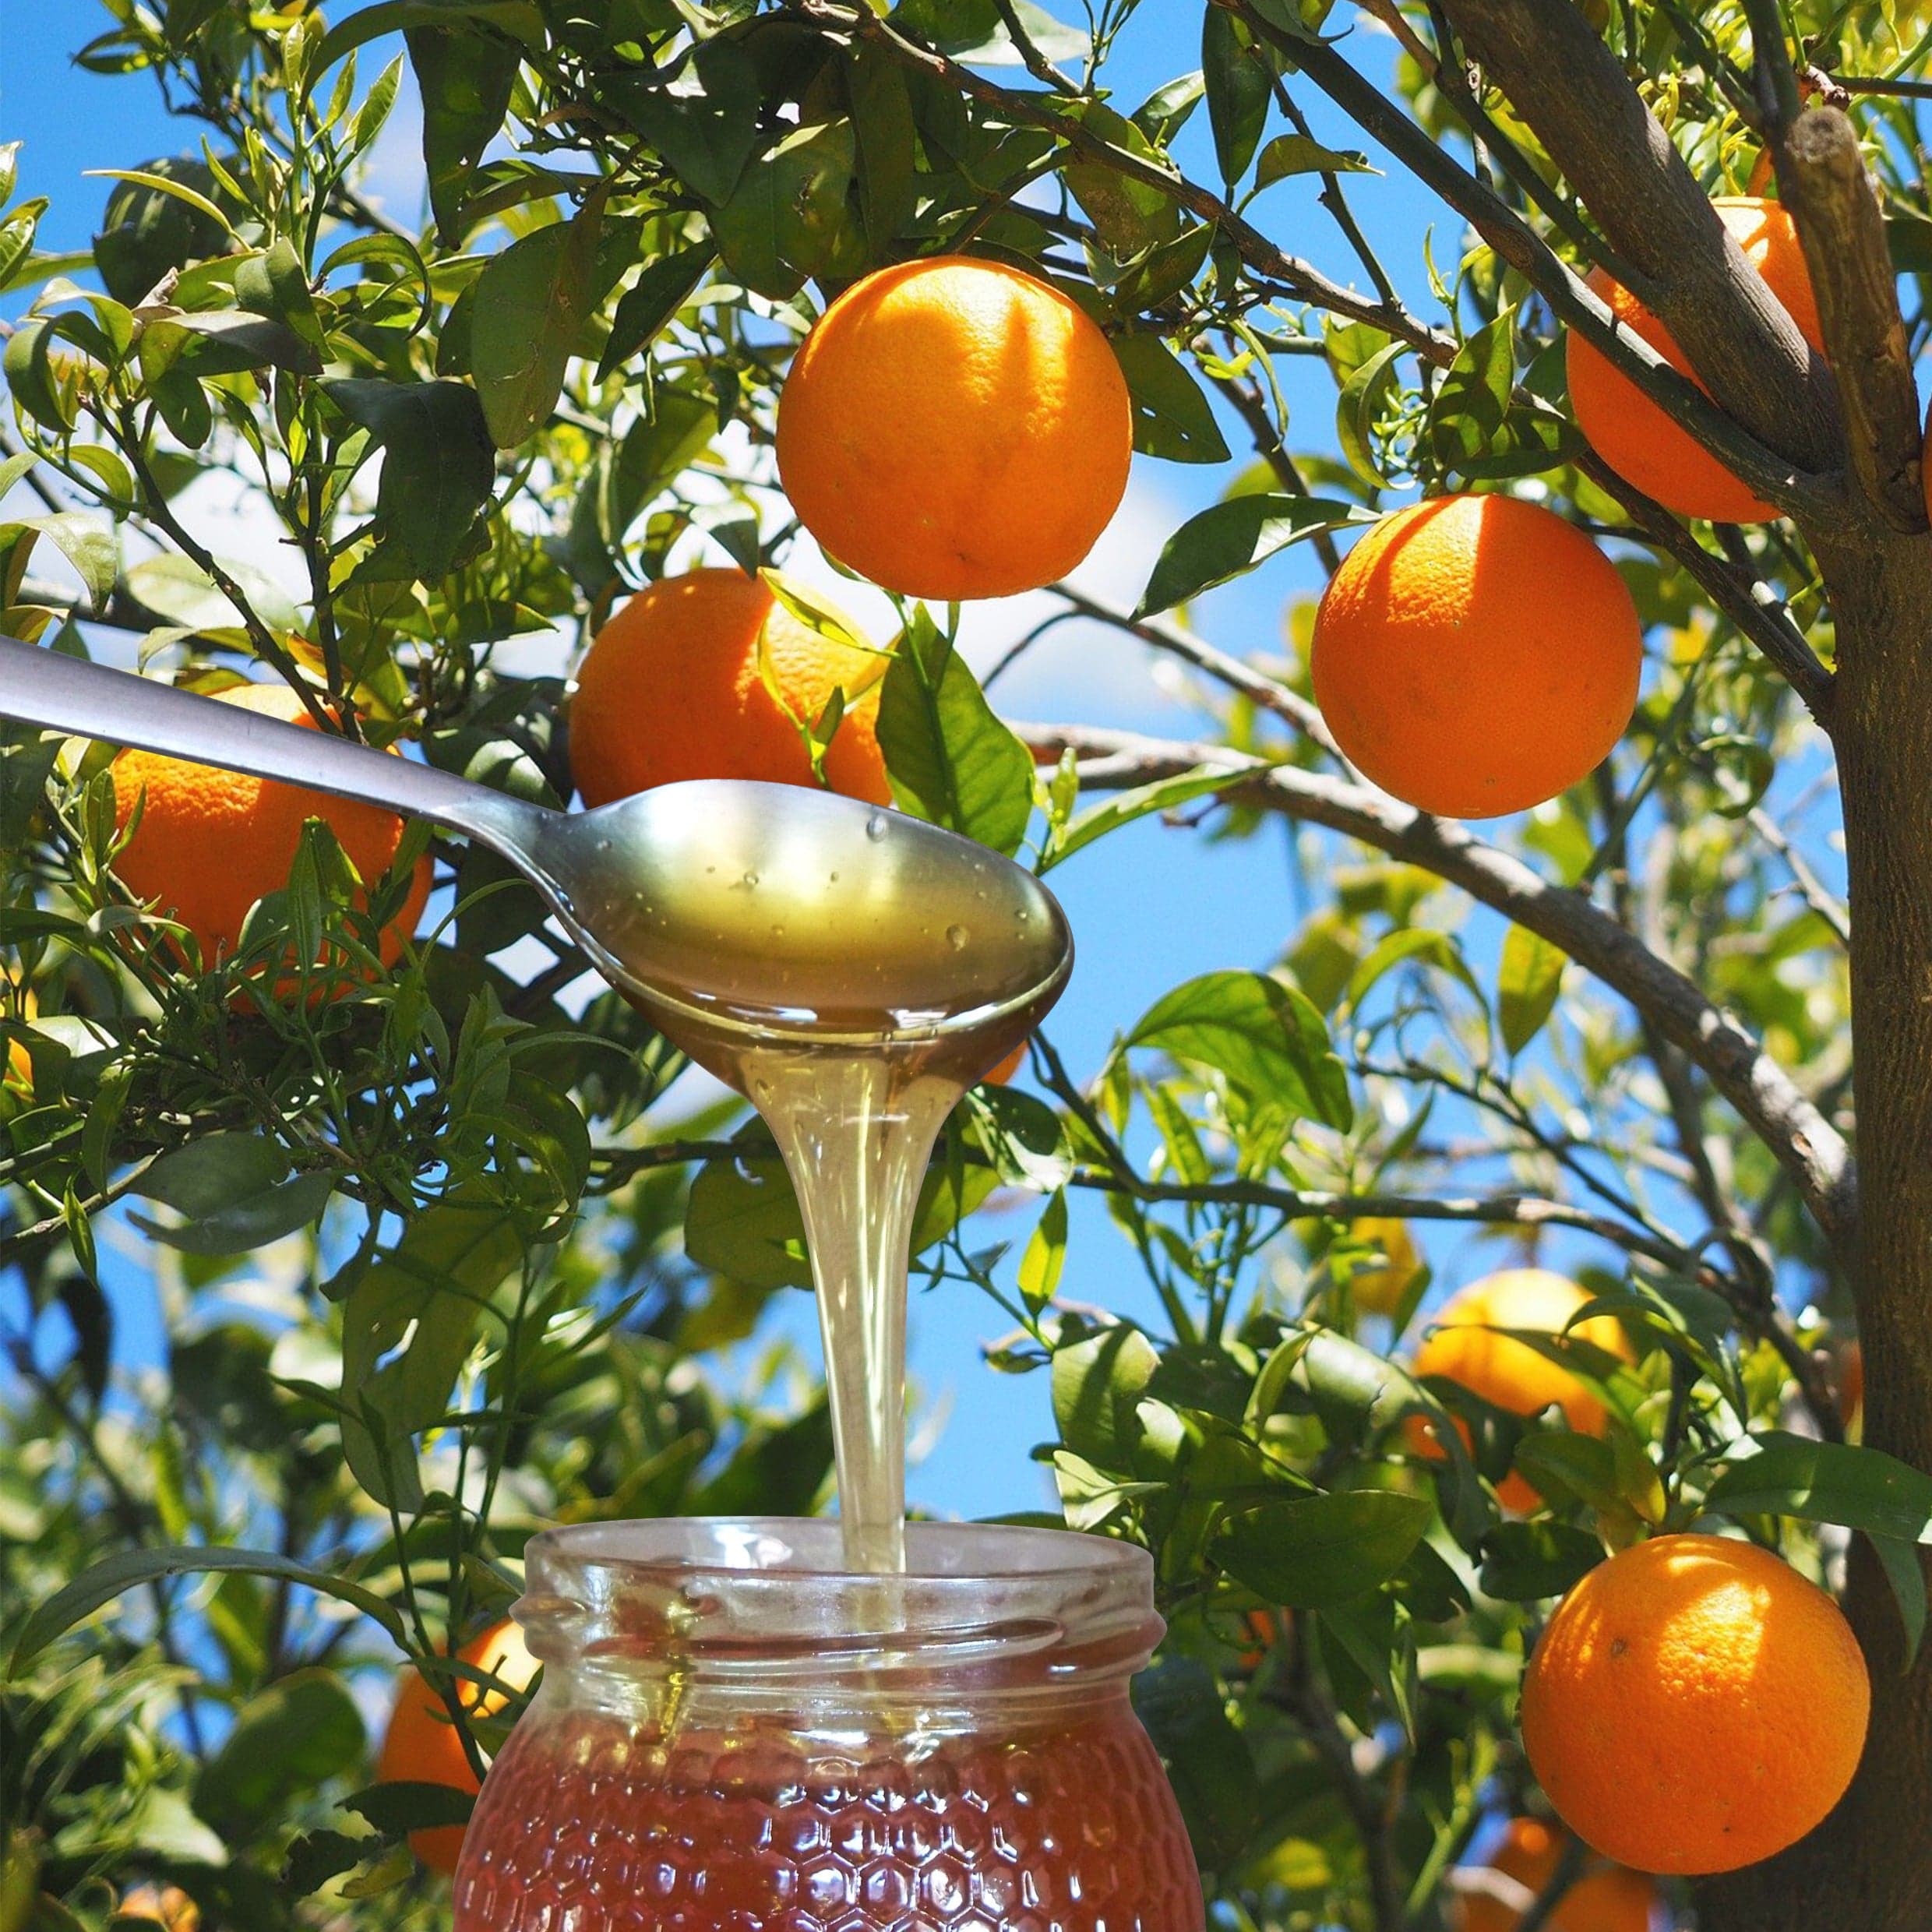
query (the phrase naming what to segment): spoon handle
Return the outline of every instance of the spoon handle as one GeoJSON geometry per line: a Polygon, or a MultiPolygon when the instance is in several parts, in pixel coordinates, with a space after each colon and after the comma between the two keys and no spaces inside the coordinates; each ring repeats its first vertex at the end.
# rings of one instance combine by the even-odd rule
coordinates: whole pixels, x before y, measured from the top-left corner
{"type": "Polygon", "coordinates": [[[332,733],[300,726],[0,635],[0,717],[358,799],[481,837],[494,846],[514,837],[514,820],[537,809],[426,763],[372,749],[332,733]]]}

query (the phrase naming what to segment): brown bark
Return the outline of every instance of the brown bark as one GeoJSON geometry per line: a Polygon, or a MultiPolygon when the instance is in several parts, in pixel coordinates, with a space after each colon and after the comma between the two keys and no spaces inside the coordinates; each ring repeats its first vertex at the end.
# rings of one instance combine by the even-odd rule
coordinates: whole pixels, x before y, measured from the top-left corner
{"type": "Polygon", "coordinates": [[[1708,199],[1612,52],[1570,0],[1444,0],[1444,9],[1468,51],[1524,115],[1619,255],[1645,279],[1634,291],[1662,319],[1717,402],[1763,443],[1812,473],[1835,467],[1842,455],[1839,420],[1831,375],[1725,231],[1708,199]]]}
{"type": "MultiPolygon", "coordinates": [[[[1889,534],[1860,550],[1821,554],[1837,615],[1841,661],[1835,722],[1845,807],[1853,924],[1852,973],[1860,1200],[1853,1278],[1866,1371],[1866,1441],[1932,1472],[1932,541],[1889,534]]],[[[1786,1856],[1702,1888],[1699,1922],[1707,1932],[1810,1932],[1825,1924],[1871,1932],[1923,1932],[1932,1908],[1932,1648],[1902,1676],[1899,1624],[1888,1584],[1862,1538],[1856,1546],[1846,1605],[1873,1674],[1873,1724],[1864,1761],[1851,1793],[1824,1827],[1786,1856]]]]}

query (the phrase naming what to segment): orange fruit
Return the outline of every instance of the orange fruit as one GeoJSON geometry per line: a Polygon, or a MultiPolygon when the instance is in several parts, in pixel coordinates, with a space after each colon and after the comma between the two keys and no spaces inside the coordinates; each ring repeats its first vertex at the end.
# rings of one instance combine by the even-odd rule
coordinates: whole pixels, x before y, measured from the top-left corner
{"type": "Polygon", "coordinates": [[[1421,1267],[1421,1261],[1405,1222],[1387,1218],[1367,1218],[1354,1222],[1351,1231],[1354,1241],[1379,1248],[1386,1258],[1384,1264],[1358,1269],[1349,1278],[1349,1292],[1357,1309],[1388,1317],[1394,1314],[1408,1285],[1421,1267]]]}
{"type": "MultiPolygon", "coordinates": [[[[1626,1867],[1613,1866],[1585,1870],[1567,1891],[1548,1922],[1550,1932],[1648,1932],[1657,1889],[1648,1878],[1626,1867]]],[[[1539,1819],[1518,1817],[1510,1821],[1503,1841],[1488,1861],[1489,1867],[1516,1881],[1532,1895],[1540,1895],[1557,1869],[1564,1849],[1563,1834],[1539,1819]]],[[[1494,1898],[1472,1892],[1463,1899],[1459,1919],[1460,1932],[1513,1932],[1523,1915],[1494,1898]]]]}
{"type": "Polygon", "coordinates": [[[116,1909],[116,1916],[151,1920],[164,1928],[164,1932],[197,1932],[202,1921],[199,1909],[192,1899],[175,1884],[143,1884],[129,1892],[116,1909]]]}
{"type": "MultiPolygon", "coordinates": [[[[378,1782],[430,1782],[473,1794],[481,1789],[443,1699],[419,1670],[411,1669],[403,1680],[383,1744],[377,1768],[378,1782]]],[[[513,1622],[506,1619],[492,1625],[457,1652],[459,1661],[487,1672],[519,1691],[527,1688],[539,1667],[513,1622]]],[[[443,1873],[453,1872],[460,1856],[465,1828],[450,1825],[411,1833],[411,1849],[421,1863],[443,1873]]],[[[457,1680],[457,1697],[465,1713],[478,1718],[492,1717],[503,1710],[508,1700],[502,1693],[467,1680],[457,1680]]]]}
{"type": "Polygon", "coordinates": [[[1870,1705],[1867,1668],[1849,1625],[1832,1599],[1775,1556],[1754,1546],[1707,1535],[1674,1535],[1633,1545],[1611,1557],[1576,1584],[1546,1627],[1526,1672],[1519,1717],[1528,1759],[1551,1803],[1568,1826],[1603,1855],[1648,1872],[1712,1874],[1757,1863],[1798,1841],[1827,1817],[1850,1783],[1863,1749],[1870,1705]]]}
{"type": "Polygon", "coordinates": [[[1861,1345],[1856,1338],[1846,1342],[1838,1357],[1835,1377],[1837,1405],[1842,1421],[1849,1430],[1862,1415],[1864,1399],[1864,1373],[1861,1345]]]}
{"type": "MultiPolygon", "coordinates": [[[[33,1061],[26,1045],[17,1038],[11,1042],[6,1065],[11,1083],[30,1090],[33,1081],[33,1061]]],[[[37,1003],[31,987],[21,989],[18,1005],[11,1017],[30,1024],[37,1015],[37,1003]]]]}
{"type": "MultiPolygon", "coordinates": [[[[1620,476],[1679,514],[1724,522],[1768,521],[1778,514],[1589,343],[1572,330],[1566,340],[1566,359],[1571,405],[1578,427],[1598,455],[1620,476]]],[[[1814,295],[1794,223],[1788,211],[1775,202],[1750,196],[1717,198],[1713,203],[1725,226],[1810,344],[1821,351],[1824,340],[1814,295]]],[[[1587,278],[1618,319],[1680,372],[1698,381],[1687,359],[1659,319],[1600,267],[1587,278]]]]}
{"type": "Polygon", "coordinates": [[[1243,1619],[1244,1627],[1253,1644],[1240,1653],[1239,1662],[1243,1669],[1251,1671],[1259,1669],[1270,1649],[1285,1640],[1292,1641],[1295,1633],[1294,1611],[1285,1607],[1278,1609],[1257,1609],[1248,1611],[1243,1619]]]}
{"type": "MultiPolygon", "coordinates": [[[[1500,1329],[1560,1336],[1570,1318],[1592,1297],[1578,1284],[1547,1270],[1524,1268],[1504,1271],[1480,1280],[1458,1293],[1433,1317],[1433,1327],[1416,1352],[1412,1367],[1417,1377],[1440,1377],[1456,1383],[1499,1409],[1526,1417],[1556,1404],[1572,1429],[1585,1434],[1601,1434],[1607,1420],[1602,1402],[1576,1375],[1500,1329]]],[[[1606,1351],[1627,1356],[1627,1342],[1614,1318],[1597,1316],[1569,1331],[1606,1351]]],[[[1526,1514],[1541,1507],[1541,1498],[1524,1477],[1512,1471],[1497,1487],[1505,1507],[1526,1514]]],[[[1412,1451],[1433,1460],[1446,1457],[1430,1423],[1412,1415],[1405,1428],[1412,1451]]]]}
{"type": "Polygon", "coordinates": [[[891,797],[875,732],[879,685],[888,661],[883,655],[830,639],[791,613],[763,580],[721,567],[701,569],[656,583],[619,607],[601,629],[578,670],[569,721],[572,770],[585,802],[594,807],[667,782],[713,778],[754,779],[810,787],[817,782],[799,726],[816,724],[837,689],[844,690],[848,707],[825,754],[824,772],[833,790],[884,805],[891,797]]]}
{"type": "Polygon", "coordinates": [[[1488,817],[1523,809],[1556,796],[1588,775],[1616,746],[1635,707],[1641,657],[1641,621],[1623,579],[1593,542],[1552,512],[1516,499],[1494,495],[1437,497],[1390,514],[1369,528],[1349,551],[1322,598],[1315,618],[1311,666],[1316,700],[1345,753],[1376,784],[1421,810],[1456,816],[1488,817]]]}
{"type": "MultiPolygon", "coordinates": [[[[287,886],[305,820],[316,817],[326,823],[365,882],[374,884],[392,866],[404,831],[403,820],[378,806],[333,797],[308,788],[132,749],[121,752],[113,763],[118,823],[124,827],[142,800],[141,820],[115,867],[131,893],[186,927],[199,942],[204,967],[235,950],[248,913],[258,900],[287,886]]],[[[284,684],[234,686],[216,694],[217,702],[317,729],[298,696],[284,684]]],[[[432,869],[426,855],[418,865],[407,904],[380,936],[384,963],[393,964],[419,917],[430,887],[432,869]]]]}
{"type": "Polygon", "coordinates": [[[1130,394],[1116,358],[1101,330],[1067,295],[1020,270],[996,262],[953,256],[902,263],[869,275],[834,300],[799,348],[781,396],[775,439],[781,481],[800,520],[828,553],[852,570],[901,594],[945,601],[999,597],[1034,590],[1064,575],[1085,558],[1124,496],[1133,443],[1130,394]]]}
{"type": "Polygon", "coordinates": [[[1024,1042],[982,1077],[982,1084],[1006,1084],[1020,1070],[1026,1059],[1026,1045],[1024,1042]]]}

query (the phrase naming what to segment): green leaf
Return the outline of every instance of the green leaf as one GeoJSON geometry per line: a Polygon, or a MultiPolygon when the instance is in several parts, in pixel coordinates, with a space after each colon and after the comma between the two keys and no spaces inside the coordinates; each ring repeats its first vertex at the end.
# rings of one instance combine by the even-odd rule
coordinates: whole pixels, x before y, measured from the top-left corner
{"type": "Polygon", "coordinates": [[[152,1238],[180,1251],[206,1256],[250,1252],[309,1225],[320,1215],[333,1190],[334,1176],[328,1169],[290,1176],[287,1150],[266,1137],[238,1130],[209,1135],[164,1156],[144,1173],[130,1191],[172,1208],[185,1218],[181,1225],[168,1227],[136,1213],[129,1218],[152,1238]]]}
{"type": "Polygon", "coordinates": [[[281,1144],[264,1135],[244,1130],[210,1133],[160,1158],[149,1168],[130,1191],[173,1208],[190,1219],[203,1219],[278,1183],[290,1172],[291,1158],[281,1144]]]}
{"type": "Polygon", "coordinates": [[[196,376],[212,376],[273,367],[306,376],[318,375],[323,365],[316,345],[286,324],[241,310],[192,311],[171,308],[150,315],[144,323],[139,345],[143,368],[153,379],[177,365],[196,376]]]}
{"type": "MultiPolygon", "coordinates": [[[[1181,221],[1181,210],[1172,194],[1099,160],[1070,160],[1063,172],[1068,189],[1091,220],[1102,242],[1118,256],[1130,255],[1172,238],[1181,221]]],[[[1111,148],[1153,167],[1164,170],[1165,164],[1143,131],[1131,121],[1100,100],[1087,99],[1067,105],[1066,115],[1111,148]]]]}
{"type": "Polygon", "coordinates": [[[1604,1548],[1596,1537],[1573,1525],[1549,1521],[1504,1523],[1490,1532],[1483,1541],[1479,1586],[1484,1595],[1501,1602],[1535,1602],[1560,1595],[1604,1559],[1604,1548]]]}
{"type": "MultiPolygon", "coordinates": [[[[890,16],[894,26],[957,59],[984,65],[1018,64],[1021,57],[1009,34],[995,0],[901,0],[890,16]]],[[[1032,43],[1048,58],[1056,62],[1084,60],[1091,48],[1087,33],[1061,22],[1033,0],[1012,0],[1013,12],[1032,43]]]]}
{"type": "Polygon", "coordinates": [[[1165,1764],[1193,1846],[1203,1867],[1224,1870],[1246,1848],[1259,1824],[1263,1785],[1246,1737],[1229,1718],[1220,1691],[1204,1664],[1193,1658],[1170,1654],[1136,1678],[1132,1684],[1133,1705],[1165,1764]]]}
{"type": "Polygon", "coordinates": [[[1193,374],[1157,335],[1131,333],[1112,338],[1112,346],[1129,388],[1133,421],[1133,448],[1141,453],[1179,462],[1210,464],[1227,460],[1230,453],[1205,393],[1193,374]]]}
{"type": "Polygon", "coordinates": [[[1271,1603],[1300,1608],[1324,1608],[1363,1595],[1397,1574],[1420,1541],[1434,1514],[1433,1504],[1425,1498],[1378,1490],[1356,1490],[1271,1500],[1232,1518],[1211,1544],[1211,1557],[1223,1570],[1271,1603]]]}
{"type": "Polygon", "coordinates": [[[1246,26],[1224,9],[1211,6],[1204,10],[1202,30],[1202,65],[1215,154],[1224,181],[1231,186],[1242,178],[1252,160],[1267,120],[1271,102],[1271,68],[1266,55],[1253,50],[1253,41],[1246,26]]]}
{"type": "Polygon", "coordinates": [[[1413,1624],[1404,1606],[1390,1594],[1380,1593],[1331,1604],[1322,1611],[1317,1629],[1322,1656],[1342,1707],[1363,1731],[1374,1729],[1380,1716],[1367,1694],[1377,1694],[1413,1743],[1416,1731],[1414,1710],[1418,1679],[1413,1624]],[[1347,1684],[1351,1666],[1359,1676],[1359,1687],[1347,1684]]]}
{"type": "Polygon", "coordinates": [[[1322,531],[1373,520],[1370,512],[1341,500],[1264,492],[1232,497],[1193,516],[1167,541],[1154,566],[1135,615],[1144,617],[1170,608],[1247,572],[1287,546],[1322,531]]]}
{"type": "Polygon", "coordinates": [[[1380,488],[1387,482],[1375,461],[1373,429],[1400,388],[1399,358],[1408,351],[1405,343],[1388,342],[1352,373],[1338,393],[1336,412],[1337,436],[1349,463],[1362,481],[1371,488],[1380,488]]]}
{"type": "Polygon", "coordinates": [[[729,200],[759,143],[763,92],[757,67],[740,43],[721,37],[703,41],[668,81],[657,72],[628,74],[600,89],[599,98],[613,107],[701,199],[716,206],[729,200]]]}
{"type": "Polygon", "coordinates": [[[396,1245],[360,1274],[348,1294],[343,1315],[343,1394],[349,1410],[341,1424],[345,1457],[363,1488],[379,1502],[408,1512],[421,1508],[422,1500],[412,1438],[444,1415],[452,1384],[474,1344],[488,1298],[524,1260],[525,1239],[512,1210],[478,1193],[454,1194],[414,1217],[396,1245]]]}
{"type": "Polygon", "coordinates": [[[1051,1373],[1052,1409],[1061,1441],[1088,1463],[1108,1472],[1127,1473],[1143,1430],[1135,1412],[1160,1365],[1160,1358],[1145,1334],[1123,1322],[1054,1352],[1051,1373]]]}
{"type": "Polygon", "coordinates": [[[560,393],[567,363],[591,305],[598,223],[596,209],[590,206],[568,223],[555,224],[524,238],[491,259],[478,281],[471,334],[471,366],[490,436],[499,448],[514,448],[546,422],[560,393]]]}
{"type": "Polygon", "coordinates": [[[20,1628],[9,1664],[9,1673],[17,1678],[48,1645],[90,1615],[131,1588],[175,1576],[205,1573],[238,1572],[282,1581],[348,1603],[377,1622],[402,1648],[407,1648],[402,1616],[382,1597],[337,1574],[314,1569],[278,1554],[224,1547],[186,1546],[127,1550],[97,1563],[38,1606],[20,1628]]]}
{"type": "Polygon", "coordinates": [[[110,178],[174,199],[184,203],[216,226],[224,235],[233,232],[227,218],[218,205],[191,183],[175,175],[148,170],[104,168],[82,170],[84,177],[110,178]]]}
{"type": "Polygon", "coordinates": [[[104,605],[112,594],[118,566],[118,547],[113,527],[84,512],[68,511],[24,520],[25,526],[37,531],[55,543],[80,576],[90,598],[97,605],[104,605]]]}
{"type": "Polygon", "coordinates": [[[542,13],[533,0],[381,0],[341,19],[326,33],[316,51],[308,75],[311,83],[350,52],[385,34],[428,26],[457,33],[484,26],[533,51],[543,47],[547,38],[542,13]]]}
{"type": "MultiPolygon", "coordinates": [[[[126,571],[126,589],[144,608],[164,621],[189,629],[207,631],[241,626],[241,614],[198,564],[179,553],[165,551],[136,562],[126,571]]],[[[237,559],[217,559],[241,587],[252,608],[273,630],[293,629],[298,619],[297,608],[278,583],[255,566],[237,559]]]]}
{"type": "Polygon", "coordinates": [[[1036,1314],[1049,1303],[1056,1294],[1065,1262],[1069,1218],[1064,1188],[1052,1193],[1021,1257],[1017,1272],[1017,1284],[1021,1297],[1029,1309],[1036,1314]]]}
{"type": "Polygon", "coordinates": [[[1344,1003],[1352,1010],[1358,1009],[1368,993],[1384,977],[1400,966],[1419,962],[1447,973],[1482,1001],[1481,989],[1463,957],[1459,943],[1452,934],[1419,927],[1404,927],[1387,934],[1352,971],[1346,988],[1344,1003]]]}
{"type": "Polygon", "coordinates": [[[323,342],[323,331],[305,272],[291,244],[284,238],[277,238],[266,251],[242,257],[235,267],[234,285],[237,301],[242,308],[285,324],[302,339],[318,347],[323,342]]]}
{"type": "Polygon", "coordinates": [[[866,266],[866,242],[853,204],[858,152],[852,123],[844,118],[800,125],[746,171],[730,199],[712,213],[711,224],[724,265],[732,274],[756,293],[781,301],[796,294],[808,277],[831,284],[855,279],[866,266]]]}
{"type": "Polygon", "coordinates": [[[1039,869],[1042,873],[1121,826],[1153,813],[1172,809],[1199,798],[1238,786],[1243,775],[1220,769],[1202,767],[1112,795],[1074,820],[1049,846],[1039,869]]]}
{"type": "Polygon", "coordinates": [[[0,370],[12,401],[30,417],[58,436],[73,428],[76,418],[66,390],[53,371],[49,354],[56,324],[47,317],[33,317],[19,325],[8,338],[3,354],[0,354],[0,370]]]}
{"type": "MultiPolygon", "coordinates": [[[[342,1808],[358,1814],[385,1835],[399,1837],[414,1832],[467,1824],[475,1803],[475,1794],[450,1786],[422,1781],[396,1780],[368,1787],[343,1800],[342,1808]]],[[[372,1840],[361,1840],[365,1856],[371,1848],[372,1840]]]]}
{"type": "Polygon", "coordinates": [[[846,51],[845,79],[856,143],[860,200],[866,235],[875,256],[888,257],[892,245],[915,212],[918,192],[917,133],[905,72],[888,52],[860,38],[846,51]]]}
{"type": "MultiPolygon", "coordinates": [[[[520,60],[517,48],[502,40],[443,24],[414,26],[406,35],[406,44],[423,104],[422,150],[435,228],[446,246],[458,246],[465,227],[464,208],[471,182],[486,146],[502,129],[520,60]]],[[[337,37],[367,16],[356,15],[326,36],[320,53],[326,64],[337,37]]],[[[448,20],[453,9],[428,9],[425,12],[448,20]]],[[[488,8],[478,8],[477,17],[487,17],[488,8]]]]}
{"type": "Polygon", "coordinates": [[[397,565],[397,574],[433,583],[449,575],[491,496],[495,484],[495,460],[490,433],[476,391],[452,380],[395,383],[372,378],[332,381],[323,385],[325,394],[348,418],[367,428],[385,453],[375,517],[381,557],[397,565]]]}
{"type": "Polygon", "coordinates": [[[684,249],[648,264],[619,301],[596,375],[601,382],[647,346],[666,326],[700,283],[715,256],[715,247],[708,242],[684,249]]]}
{"type": "Polygon", "coordinates": [[[1511,925],[1501,948],[1498,978],[1498,1015],[1504,1041],[1511,1054],[1520,1053],[1544,1027],[1556,1007],[1568,956],[1551,942],[1520,925],[1511,925]]]}
{"type": "Polygon", "coordinates": [[[969,668],[922,606],[916,609],[883,681],[876,732],[895,799],[907,810],[1010,855],[1024,840],[1032,807],[1033,767],[1031,753],[992,711],[969,668]]]}
{"type": "Polygon", "coordinates": [[[1339,173],[1379,173],[1363,152],[1331,149],[1299,132],[1279,135],[1269,141],[1260,153],[1257,168],[1256,192],[1290,176],[1310,172],[1339,173]]]}
{"type": "Polygon", "coordinates": [[[1932,1544],[1932,1477],[1875,1448],[1813,1440],[1780,1430],[1755,1433],[1727,1452],[1728,1467],[1706,1493],[1706,1507],[1733,1515],[1775,1514],[1837,1525],[1909,1543],[1932,1544]]]}
{"type": "Polygon", "coordinates": [[[974,1089],[963,1104],[963,1116],[969,1123],[969,1137],[987,1156],[1002,1183],[1049,1193],[1065,1186],[1074,1168],[1074,1160],[1062,1118],[1039,1097],[1013,1087],[992,1085],[974,1089]]]}
{"type": "Polygon", "coordinates": [[[266,1827],[279,1823],[291,1803],[361,1764],[365,1747],[364,1722],[346,1682],[333,1670],[313,1666],[294,1673],[268,1687],[241,1707],[227,1737],[196,1779],[193,1806],[200,1816],[242,1842],[266,1827]]]}
{"type": "Polygon", "coordinates": [[[1892,1590],[1899,1612],[1905,1642],[1900,1674],[1911,1673],[1923,1643],[1927,1619],[1927,1592],[1923,1565],[1916,1546],[1889,1536],[1874,1535],[1869,1539],[1892,1590]]]}
{"type": "Polygon", "coordinates": [[[1291,1109],[1339,1130],[1347,1130],[1353,1117],[1345,1071],[1331,1045],[1322,1015],[1299,991],[1267,975],[1232,968],[1202,975],[1171,991],[1144,1014],[1123,1042],[1127,1048],[1150,1048],[1217,1070],[1240,1091],[1257,1100],[1291,1109]]]}
{"type": "Polygon", "coordinates": [[[17,211],[0,224],[0,291],[7,288],[12,276],[30,259],[39,219],[38,214],[28,211],[17,211]]]}

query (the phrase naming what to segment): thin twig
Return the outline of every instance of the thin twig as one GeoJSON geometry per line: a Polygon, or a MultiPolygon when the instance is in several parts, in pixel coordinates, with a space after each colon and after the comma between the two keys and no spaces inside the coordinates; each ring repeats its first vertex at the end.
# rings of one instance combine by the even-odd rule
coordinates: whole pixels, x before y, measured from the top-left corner
{"type": "Polygon", "coordinates": [[[1849,1238],[1856,1218],[1856,1184],[1849,1151],[1837,1130],[1740,1021],[1715,1005],[1701,989],[1583,894],[1546,881],[1514,855],[1481,840],[1461,823],[1425,815],[1362,784],[1252,757],[1223,746],[1183,743],[1092,728],[1019,724],[1012,728],[1038,755],[1056,758],[1070,748],[1080,760],[1082,785],[1120,789],[1218,763],[1229,770],[1231,796],[1341,832],[1430,872],[1550,942],[1653,1018],[1665,1035],[1700,1066],[1791,1176],[1820,1226],[1836,1242],[1849,1238]]]}

